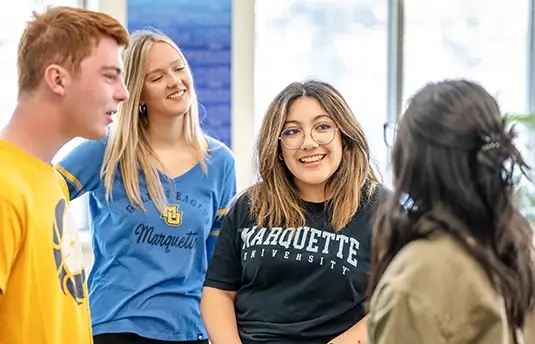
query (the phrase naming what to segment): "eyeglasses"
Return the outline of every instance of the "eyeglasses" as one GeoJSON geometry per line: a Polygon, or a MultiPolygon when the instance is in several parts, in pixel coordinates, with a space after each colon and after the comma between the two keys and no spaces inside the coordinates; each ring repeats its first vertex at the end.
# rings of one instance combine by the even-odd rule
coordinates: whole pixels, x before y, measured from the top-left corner
{"type": "Polygon", "coordinates": [[[390,148],[392,147],[395,141],[397,135],[398,129],[397,124],[393,122],[388,122],[383,125],[383,135],[384,141],[387,147],[390,148]]]}
{"type": "MultiPolygon", "coordinates": [[[[319,123],[310,129],[309,133],[313,141],[320,145],[325,145],[329,144],[335,139],[336,132],[340,129],[331,123],[319,123]]],[[[285,147],[291,150],[295,150],[301,148],[305,141],[305,131],[298,127],[292,127],[290,128],[284,129],[279,137],[279,139],[285,147]]]]}

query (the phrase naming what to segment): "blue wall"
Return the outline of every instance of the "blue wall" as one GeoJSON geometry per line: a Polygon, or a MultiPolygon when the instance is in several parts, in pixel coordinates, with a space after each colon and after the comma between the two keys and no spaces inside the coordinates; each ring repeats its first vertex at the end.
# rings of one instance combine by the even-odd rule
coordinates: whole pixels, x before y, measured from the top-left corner
{"type": "Polygon", "coordinates": [[[200,117],[202,125],[208,135],[220,140],[230,147],[231,139],[231,24],[232,20],[231,7],[232,0],[127,0],[127,26],[130,33],[136,30],[151,27],[163,32],[175,41],[184,54],[192,70],[200,105],[200,117]]]}

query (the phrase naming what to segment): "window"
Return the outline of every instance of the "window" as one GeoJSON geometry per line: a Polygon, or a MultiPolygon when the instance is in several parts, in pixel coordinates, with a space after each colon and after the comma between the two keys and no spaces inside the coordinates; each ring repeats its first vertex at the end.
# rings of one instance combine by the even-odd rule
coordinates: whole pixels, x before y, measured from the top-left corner
{"type": "MultiPolygon", "coordinates": [[[[529,101],[527,88],[529,75],[528,65],[529,51],[529,0],[511,2],[504,0],[455,0],[433,3],[423,0],[405,0],[405,16],[403,102],[427,82],[447,78],[468,78],[480,83],[484,87],[497,99],[503,113],[527,113],[529,101]]],[[[518,142],[526,157],[531,157],[530,148],[530,133],[524,130],[518,142]]]]}
{"type": "MultiPolygon", "coordinates": [[[[408,98],[426,83],[447,78],[469,78],[480,83],[496,97],[504,113],[527,113],[530,104],[535,104],[528,94],[528,84],[534,84],[535,80],[530,80],[529,58],[530,54],[530,4],[533,0],[508,1],[504,0],[456,0],[437,2],[425,0],[290,0],[255,0],[255,128],[257,132],[270,100],[289,82],[311,77],[316,77],[334,84],[347,99],[366,132],[371,148],[386,182],[390,183],[388,151],[384,148],[381,131],[382,123],[398,111],[390,109],[403,108],[408,98]],[[396,10],[402,12],[399,21],[396,10]],[[398,45],[396,37],[403,37],[398,45]]],[[[517,142],[533,165],[533,134],[525,130],[517,142]]]]}
{"type": "Polygon", "coordinates": [[[529,5],[528,0],[521,0],[512,2],[504,0],[453,0],[438,2],[432,2],[424,0],[405,0],[404,61],[403,98],[405,102],[407,98],[428,81],[449,78],[468,78],[479,82],[497,98],[503,112],[524,113],[527,109],[528,59],[528,15],[529,5]]]}
{"type": "MultiPolygon", "coordinates": [[[[403,102],[427,82],[447,78],[468,78],[478,82],[496,98],[503,113],[527,114],[531,110],[528,105],[534,103],[535,99],[529,99],[528,86],[531,82],[528,60],[530,56],[530,17],[530,0],[509,1],[503,0],[453,0],[438,2],[432,2],[425,0],[404,0],[405,27],[404,31],[403,102]]],[[[517,144],[528,164],[534,165],[533,132],[518,126],[519,135],[517,144]]],[[[525,214],[535,218],[535,210],[526,198],[521,198],[525,214]]],[[[525,187],[533,191],[533,186],[524,179],[525,187]]]]}
{"type": "Polygon", "coordinates": [[[255,128],[258,133],[264,115],[272,99],[289,83],[310,78],[316,78],[333,84],[345,97],[365,131],[380,171],[384,171],[388,154],[382,139],[382,124],[386,121],[387,33],[387,2],[375,0],[343,0],[339,1],[323,0],[255,0],[255,128]]]}

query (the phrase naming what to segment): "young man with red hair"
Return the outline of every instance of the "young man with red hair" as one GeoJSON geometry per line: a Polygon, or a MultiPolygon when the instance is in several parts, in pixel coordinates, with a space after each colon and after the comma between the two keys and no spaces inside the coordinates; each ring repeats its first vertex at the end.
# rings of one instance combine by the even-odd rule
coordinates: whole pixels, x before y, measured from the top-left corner
{"type": "Polygon", "coordinates": [[[18,59],[18,104],[9,122],[0,134],[0,343],[39,343],[54,344],[71,343],[84,344],[92,342],[90,318],[87,297],[86,276],[76,229],[68,210],[68,192],[66,183],[51,164],[52,158],[63,145],[75,137],[101,139],[107,134],[107,127],[120,102],[129,97],[123,79],[120,47],[128,43],[128,33],[120,23],[106,14],[71,7],[52,7],[34,17],[28,24],[19,42],[18,59]]]}

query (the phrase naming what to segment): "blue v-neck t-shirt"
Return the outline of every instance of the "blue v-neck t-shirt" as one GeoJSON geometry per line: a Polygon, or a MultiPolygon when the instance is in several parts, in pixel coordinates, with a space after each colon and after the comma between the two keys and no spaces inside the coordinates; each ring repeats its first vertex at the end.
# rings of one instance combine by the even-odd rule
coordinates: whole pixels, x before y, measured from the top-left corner
{"type": "Polygon", "coordinates": [[[227,205],[236,192],[235,162],[232,152],[222,143],[207,136],[208,144],[207,173],[203,172],[199,163],[169,183],[167,178],[161,177],[168,199],[168,205],[163,213],[159,212],[149,197],[144,177],[140,174],[139,186],[146,210],[135,208],[127,198],[120,172],[115,175],[111,200],[106,201],[106,193],[100,173],[107,140],[82,142],[56,166],[68,183],[71,200],[88,192],[94,263],[88,279],[89,297],[93,329],[93,334],[128,332],[149,338],[171,341],[188,341],[208,338],[200,313],[200,303],[202,288],[208,264],[227,205]]]}

